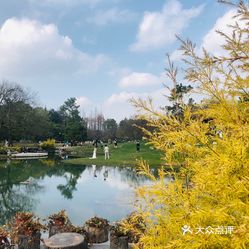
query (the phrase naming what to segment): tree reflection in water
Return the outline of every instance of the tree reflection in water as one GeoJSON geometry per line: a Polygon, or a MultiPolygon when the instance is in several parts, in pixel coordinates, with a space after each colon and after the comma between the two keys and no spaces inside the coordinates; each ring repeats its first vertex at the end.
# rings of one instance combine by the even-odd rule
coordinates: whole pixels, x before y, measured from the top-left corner
{"type": "Polygon", "coordinates": [[[39,180],[44,178],[46,176],[52,177],[53,176],[65,176],[67,183],[64,185],[59,185],[58,188],[63,196],[68,199],[72,198],[73,193],[76,189],[77,180],[85,169],[86,168],[83,166],[64,165],[55,160],[48,159],[42,160],[22,160],[0,161],[0,224],[6,223],[18,211],[33,211],[38,201],[33,198],[34,194],[43,190],[45,187],[39,184],[39,180]]]}
{"type": "MultiPolygon", "coordinates": [[[[52,159],[44,159],[40,160],[22,160],[0,161],[0,224],[3,224],[7,221],[18,211],[33,211],[40,208],[41,213],[46,213],[48,206],[50,210],[61,208],[61,206],[55,207],[57,199],[62,206],[68,206],[71,202],[76,206],[84,200],[85,206],[83,207],[88,215],[92,211],[102,214],[104,212],[112,218],[126,215],[131,210],[130,203],[133,197],[131,193],[134,187],[148,183],[148,178],[137,174],[135,167],[129,167],[89,166],[71,165],[52,159]],[[77,199],[74,196],[77,191],[84,194],[84,198],[77,199]],[[97,207],[96,202],[107,203],[105,209],[101,206],[97,207]],[[123,194],[124,188],[128,199],[124,201],[123,194]],[[53,203],[53,207],[49,204],[50,198],[56,198],[50,203],[53,203]],[[112,213],[109,205],[113,199],[112,213]],[[115,211],[122,205],[123,208],[119,211],[115,211]],[[88,187],[91,187],[91,191],[89,191],[88,187]],[[60,199],[61,195],[65,198],[60,199]],[[82,179],[88,179],[84,182],[82,179]],[[50,187],[48,184],[54,184],[50,187]],[[120,201],[120,195],[122,200],[120,201]]],[[[77,222],[77,214],[72,214],[77,222]]],[[[80,214],[82,212],[76,208],[80,214]]]]}
{"type": "Polygon", "coordinates": [[[77,190],[76,186],[77,184],[77,182],[80,177],[82,173],[85,169],[85,166],[69,165],[71,166],[65,165],[63,168],[65,172],[64,171],[63,175],[66,180],[66,184],[64,185],[61,184],[57,186],[57,188],[66,199],[72,199],[73,197],[73,192],[77,190]]]}

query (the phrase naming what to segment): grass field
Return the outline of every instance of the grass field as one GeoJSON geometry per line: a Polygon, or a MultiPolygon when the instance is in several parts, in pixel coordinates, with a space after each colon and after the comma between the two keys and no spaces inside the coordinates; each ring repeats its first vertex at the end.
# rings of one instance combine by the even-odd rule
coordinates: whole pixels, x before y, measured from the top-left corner
{"type": "Polygon", "coordinates": [[[163,164],[161,158],[163,154],[149,146],[142,143],[141,146],[140,152],[136,152],[136,145],[133,143],[123,143],[118,145],[118,148],[114,148],[112,144],[109,146],[110,152],[110,159],[105,161],[104,156],[103,148],[98,147],[97,152],[97,159],[89,159],[92,155],[93,149],[92,145],[80,147],[71,147],[71,152],[78,158],[66,160],[65,163],[76,164],[82,164],[89,165],[93,164],[100,165],[114,165],[118,166],[131,165],[136,165],[137,161],[142,159],[147,161],[150,165],[155,167],[163,164]]]}

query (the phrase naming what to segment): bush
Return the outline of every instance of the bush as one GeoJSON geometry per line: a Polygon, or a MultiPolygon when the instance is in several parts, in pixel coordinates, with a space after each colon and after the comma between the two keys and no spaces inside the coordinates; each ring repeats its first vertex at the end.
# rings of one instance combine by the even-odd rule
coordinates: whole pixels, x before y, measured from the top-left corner
{"type": "Polygon", "coordinates": [[[27,212],[17,212],[15,216],[10,224],[12,227],[12,236],[14,239],[14,241],[18,239],[18,235],[23,235],[30,236],[38,232],[42,231],[46,231],[47,227],[40,223],[40,222],[39,218],[34,215],[33,213],[27,212]]]}
{"type": "Polygon", "coordinates": [[[53,225],[64,226],[65,226],[71,223],[65,211],[66,210],[61,210],[60,212],[49,216],[48,219],[49,217],[49,223],[53,225]]]}
{"type": "Polygon", "coordinates": [[[90,227],[104,228],[108,226],[109,226],[108,220],[106,220],[106,219],[95,216],[95,217],[92,218],[87,221],[86,222],[85,224],[90,227]]]}
{"type": "Polygon", "coordinates": [[[0,155],[7,155],[8,153],[8,151],[13,152],[20,152],[21,150],[22,149],[18,146],[4,147],[6,146],[0,146],[0,155]]]}
{"type": "Polygon", "coordinates": [[[9,236],[10,238],[9,233],[4,226],[2,227],[0,227],[0,248],[9,248],[10,246],[9,238],[9,236]]]}
{"type": "Polygon", "coordinates": [[[3,146],[0,146],[0,155],[7,155],[8,148],[3,146]]]}
{"type": "Polygon", "coordinates": [[[45,141],[44,140],[41,144],[41,147],[42,149],[47,151],[50,152],[54,152],[56,147],[55,144],[55,139],[49,139],[45,141]]]}

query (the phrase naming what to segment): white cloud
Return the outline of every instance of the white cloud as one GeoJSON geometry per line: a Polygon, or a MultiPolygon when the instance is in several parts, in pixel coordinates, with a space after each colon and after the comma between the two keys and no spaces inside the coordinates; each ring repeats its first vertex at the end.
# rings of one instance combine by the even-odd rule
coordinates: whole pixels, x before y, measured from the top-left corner
{"type": "Polygon", "coordinates": [[[238,18],[232,18],[236,15],[236,11],[237,10],[233,9],[224,14],[222,17],[218,18],[212,29],[204,36],[202,43],[201,48],[203,47],[209,52],[217,56],[224,55],[225,51],[221,46],[225,43],[225,38],[216,32],[218,30],[223,32],[227,34],[227,35],[231,35],[232,33],[232,29],[229,25],[235,25],[236,21],[237,22],[242,26],[240,27],[246,27],[245,22],[245,21],[238,20],[238,18]]]}
{"type": "Polygon", "coordinates": [[[143,18],[142,22],[140,23],[136,41],[130,48],[133,51],[142,51],[159,48],[171,43],[175,41],[176,39],[175,35],[180,33],[186,27],[187,27],[191,19],[198,16],[201,12],[204,6],[204,5],[199,6],[188,9],[183,9],[181,3],[177,0],[168,0],[164,6],[161,12],[145,12],[143,18]]]}
{"type": "Polygon", "coordinates": [[[5,21],[0,30],[0,77],[13,79],[13,77],[19,80],[25,78],[36,78],[40,77],[46,79],[47,77],[51,78],[57,76],[61,78],[65,76],[71,77],[74,75],[81,75],[98,70],[108,60],[107,57],[101,54],[94,56],[82,52],[74,47],[71,39],[67,36],[60,35],[57,27],[53,24],[43,24],[34,20],[26,19],[18,19],[12,18],[5,21]]]}
{"type": "Polygon", "coordinates": [[[102,10],[97,11],[94,16],[89,17],[87,20],[89,23],[93,23],[101,26],[106,25],[110,23],[125,23],[132,20],[135,16],[135,13],[134,13],[129,10],[121,10],[115,7],[104,11],[102,10]]]}
{"type": "MultiPolygon", "coordinates": [[[[230,36],[232,35],[232,26],[236,24],[236,22],[243,28],[247,27],[246,26],[245,22],[233,17],[238,13],[235,9],[231,9],[222,16],[218,18],[213,26],[207,33],[203,38],[200,47],[197,48],[197,53],[201,55],[201,51],[203,47],[204,48],[209,52],[214,55],[219,56],[226,55],[226,51],[221,47],[225,44],[225,38],[218,33],[216,32],[219,31],[223,32],[226,34],[230,36]]],[[[170,57],[172,61],[178,61],[182,59],[184,57],[181,50],[176,50],[171,53],[170,57]]]]}
{"type": "Polygon", "coordinates": [[[80,114],[83,116],[87,116],[89,114],[89,110],[94,109],[94,104],[89,98],[84,96],[81,96],[76,98],[76,104],[79,105],[80,114]]]}
{"type": "Polygon", "coordinates": [[[80,108],[87,108],[92,105],[92,103],[89,98],[88,98],[84,96],[79,96],[81,97],[77,97],[76,100],[76,104],[80,106],[80,108]]]}
{"type": "Polygon", "coordinates": [[[128,75],[124,76],[120,81],[119,84],[120,87],[125,88],[143,87],[148,86],[154,86],[159,84],[162,83],[162,79],[161,78],[149,73],[142,73],[134,72],[128,75]]]}
{"type": "MultiPolygon", "coordinates": [[[[232,9],[227,12],[222,16],[218,18],[213,26],[206,34],[203,38],[201,44],[196,50],[197,54],[201,55],[202,51],[202,48],[204,48],[210,53],[217,56],[222,56],[227,55],[227,53],[222,47],[225,43],[225,38],[218,33],[217,32],[217,31],[221,31],[229,35],[232,35],[232,30],[231,25],[235,25],[236,22],[244,28],[246,27],[245,22],[233,17],[237,14],[236,9],[232,9]]],[[[171,61],[179,61],[184,58],[183,54],[181,50],[174,50],[170,55],[171,61]]]]}
{"type": "Polygon", "coordinates": [[[126,67],[121,68],[119,67],[116,66],[118,65],[114,65],[112,69],[109,72],[108,70],[108,75],[112,77],[120,78],[125,76],[131,73],[132,72],[130,68],[126,67]]]}
{"type": "Polygon", "coordinates": [[[148,98],[148,96],[152,98],[156,108],[158,108],[166,105],[169,103],[166,97],[164,96],[169,94],[169,91],[165,88],[161,89],[159,89],[153,92],[148,92],[150,93],[144,92],[145,93],[128,92],[124,91],[119,93],[112,94],[104,103],[102,108],[103,112],[104,115],[111,118],[115,118],[118,122],[126,117],[128,118],[135,115],[135,114],[139,114],[129,101],[132,98],[139,99],[137,98],[146,99],[148,98]]]}
{"type": "Polygon", "coordinates": [[[135,111],[135,108],[129,103],[129,99],[133,98],[137,98],[141,97],[144,98],[148,95],[144,94],[140,94],[133,92],[129,92],[123,91],[125,92],[116,93],[112,94],[104,103],[102,109],[104,116],[111,118],[115,118],[118,122],[126,117],[128,118],[133,115],[134,115],[135,111]]]}
{"type": "Polygon", "coordinates": [[[173,51],[170,55],[170,59],[173,63],[173,61],[178,61],[182,59],[183,59],[183,55],[181,50],[177,50],[173,51]]]}

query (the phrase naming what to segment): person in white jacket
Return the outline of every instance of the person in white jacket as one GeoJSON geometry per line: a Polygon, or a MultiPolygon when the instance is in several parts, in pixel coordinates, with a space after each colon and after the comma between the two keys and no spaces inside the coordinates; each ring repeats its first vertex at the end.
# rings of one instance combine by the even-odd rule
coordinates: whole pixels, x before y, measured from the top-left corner
{"type": "Polygon", "coordinates": [[[108,159],[110,159],[109,152],[109,148],[107,144],[104,146],[104,148],[105,160],[108,159]]]}

